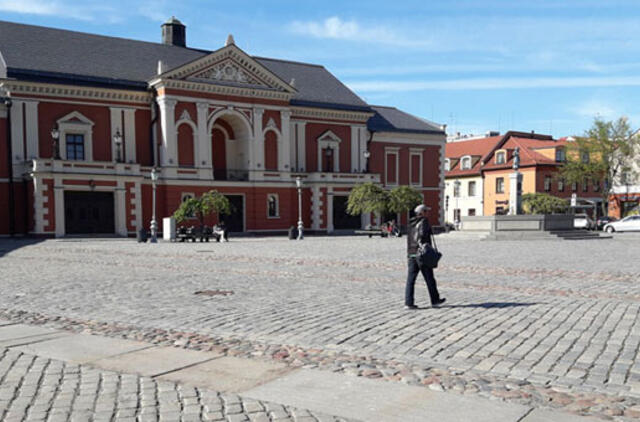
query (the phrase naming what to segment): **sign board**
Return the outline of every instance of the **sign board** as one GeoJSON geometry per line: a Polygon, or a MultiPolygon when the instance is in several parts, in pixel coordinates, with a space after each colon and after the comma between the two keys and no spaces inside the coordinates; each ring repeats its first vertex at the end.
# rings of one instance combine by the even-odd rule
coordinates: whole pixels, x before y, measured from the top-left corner
{"type": "Polygon", "coordinates": [[[576,207],[577,205],[577,194],[575,193],[573,193],[571,197],[571,207],[576,207]]]}

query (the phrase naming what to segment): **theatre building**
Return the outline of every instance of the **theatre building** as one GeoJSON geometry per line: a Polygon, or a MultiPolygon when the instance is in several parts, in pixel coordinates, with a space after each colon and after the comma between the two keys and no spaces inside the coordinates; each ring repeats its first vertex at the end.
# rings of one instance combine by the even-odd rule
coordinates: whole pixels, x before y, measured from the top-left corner
{"type": "Polygon", "coordinates": [[[393,108],[368,105],[321,65],[250,56],[237,46],[230,35],[225,46],[212,52],[186,47],[186,27],[173,17],[163,25],[160,44],[5,22],[0,23],[0,235],[27,234],[51,236],[98,233],[131,236],[143,227],[148,229],[153,214],[151,170],[157,169],[155,212],[158,220],[171,215],[185,198],[197,196],[214,189],[229,197],[235,211],[224,219],[231,232],[265,232],[286,230],[298,221],[297,177],[302,179],[301,211],[305,229],[318,232],[358,229],[371,222],[371,216],[351,217],[345,213],[346,199],[351,189],[359,183],[373,182],[389,188],[408,184],[421,191],[432,212],[432,224],[443,224],[443,173],[445,134],[442,127],[393,108]]]}

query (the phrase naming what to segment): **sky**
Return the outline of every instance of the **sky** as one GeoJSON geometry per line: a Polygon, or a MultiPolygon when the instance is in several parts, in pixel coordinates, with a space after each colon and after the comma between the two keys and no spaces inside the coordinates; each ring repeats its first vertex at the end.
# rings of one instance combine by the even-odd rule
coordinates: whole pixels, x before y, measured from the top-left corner
{"type": "Polygon", "coordinates": [[[640,109],[636,100],[640,93],[640,2],[636,0],[482,0],[354,1],[336,0],[311,1],[181,0],[128,1],[64,0],[0,0],[0,20],[4,20],[155,42],[160,42],[160,24],[173,14],[187,26],[187,46],[212,50],[222,47],[228,34],[233,34],[237,46],[252,55],[322,64],[368,103],[392,106],[447,126],[447,131],[480,134],[490,130],[519,130],[563,136],[584,134],[596,117],[611,120],[627,115],[634,129],[640,128],[640,109]]]}

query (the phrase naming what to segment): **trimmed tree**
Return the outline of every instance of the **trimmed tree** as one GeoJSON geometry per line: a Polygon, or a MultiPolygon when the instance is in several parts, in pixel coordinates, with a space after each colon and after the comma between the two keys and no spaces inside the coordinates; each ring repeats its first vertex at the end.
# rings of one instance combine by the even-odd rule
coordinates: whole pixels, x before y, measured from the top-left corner
{"type": "Polygon", "coordinates": [[[173,216],[179,224],[188,218],[195,217],[199,220],[200,228],[204,227],[204,219],[209,215],[215,213],[219,215],[222,214],[231,214],[231,205],[227,197],[214,190],[212,190],[196,198],[190,198],[183,202],[174,213],[173,216]]]}
{"type": "Polygon", "coordinates": [[[390,191],[389,196],[389,202],[387,208],[391,213],[405,213],[415,208],[415,207],[423,202],[423,198],[419,191],[409,186],[398,186],[390,191]]]}
{"type": "Polygon", "coordinates": [[[596,117],[592,126],[583,137],[576,138],[575,142],[568,143],[566,158],[567,160],[560,169],[559,176],[569,183],[582,183],[589,181],[604,182],[601,192],[602,198],[602,212],[606,216],[608,200],[613,191],[613,185],[622,182],[625,177],[633,176],[633,161],[637,157],[636,153],[640,150],[640,141],[631,129],[627,117],[622,117],[615,121],[606,121],[596,117]]]}
{"type": "Polygon", "coordinates": [[[368,182],[368,183],[359,184],[352,189],[349,195],[347,205],[347,212],[351,215],[357,215],[369,213],[375,213],[379,215],[383,213],[388,209],[389,197],[389,192],[385,190],[380,186],[376,184],[368,182]]]}
{"type": "Polygon", "coordinates": [[[522,203],[523,211],[527,214],[546,214],[563,213],[567,211],[569,205],[567,200],[544,193],[528,193],[523,195],[522,196],[522,203]]]}

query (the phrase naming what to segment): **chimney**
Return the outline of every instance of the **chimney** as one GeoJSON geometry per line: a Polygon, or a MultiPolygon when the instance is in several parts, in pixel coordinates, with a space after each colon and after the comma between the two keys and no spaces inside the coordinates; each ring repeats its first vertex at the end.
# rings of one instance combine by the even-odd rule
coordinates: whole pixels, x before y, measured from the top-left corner
{"type": "Polygon", "coordinates": [[[182,47],[186,47],[186,27],[176,18],[173,16],[162,25],[162,40],[163,44],[177,46],[182,47]]]}

